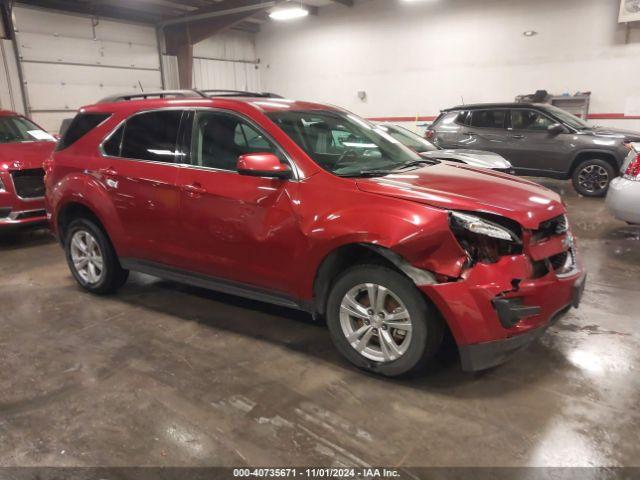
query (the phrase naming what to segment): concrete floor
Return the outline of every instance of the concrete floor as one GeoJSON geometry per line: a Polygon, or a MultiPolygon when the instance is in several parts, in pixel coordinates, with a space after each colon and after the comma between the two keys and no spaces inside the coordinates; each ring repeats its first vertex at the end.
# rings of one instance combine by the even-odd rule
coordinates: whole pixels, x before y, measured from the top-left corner
{"type": "Polygon", "coordinates": [[[479,374],[463,374],[455,360],[438,364],[422,378],[395,382],[358,372],[337,355],[324,328],[300,313],[136,275],[116,297],[100,298],[83,293],[71,278],[58,245],[43,231],[0,239],[0,466],[264,465],[513,466],[640,466],[640,333],[640,230],[613,220],[605,211],[603,201],[578,198],[566,183],[546,180],[546,186],[565,191],[572,221],[591,276],[581,310],[574,310],[536,344],[501,367],[479,374]]]}

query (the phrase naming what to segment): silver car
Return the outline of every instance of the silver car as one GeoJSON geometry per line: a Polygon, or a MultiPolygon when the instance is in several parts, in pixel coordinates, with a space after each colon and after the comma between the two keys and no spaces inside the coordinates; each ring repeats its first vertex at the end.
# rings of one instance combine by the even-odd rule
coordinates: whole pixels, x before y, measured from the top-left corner
{"type": "Polygon", "coordinates": [[[640,143],[632,143],[630,152],[623,163],[621,172],[622,176],[612,180],[609,189],[606,200],[607,207],[612,214],[618,219],[626,222],[630,224],[640,224],[640,143]]]}
{"type": "Polygon", "coordinates": [[[472,166],[491,169],[505,173],[514,173],[510,162],[500,155],[492,152],[475,150],[457,149],[442,149],[429,142],[429,141],[406,128],[395,124],[381,123],[377,125],[401,143],[415,151],[420,155],[425,158],[449,161],[460,163],[464,163],[472,166]]]}

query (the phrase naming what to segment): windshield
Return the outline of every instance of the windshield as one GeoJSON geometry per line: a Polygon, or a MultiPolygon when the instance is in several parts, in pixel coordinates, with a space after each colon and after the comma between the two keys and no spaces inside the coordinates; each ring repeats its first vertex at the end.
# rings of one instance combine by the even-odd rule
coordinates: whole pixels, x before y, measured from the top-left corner
{"type": "Polygon", "coordinates": [[[403,145],[391,135],[380,128],[352,114],[334,111],[277,111],[267,115],[322,168],[337,175],[353,177],[380,174],[419,162],[425,161],[413,151],[403,145]]]}
{"type": "Polygon", "coordinates": [[[413,132],[403,127],[395,125],[379,125],[379,128],[389,133],[393,137],[404,145],[419,153],[438,150],[438,148],[425,139],[413,132]]]}
{"type": "Polygon", "coordinates": [[[564,123],[568,125],[573,128],[580,130],[585,129],[590,127],[586,122],[579,118],[573,115],[566,111],[554,106],[549,105],[545,105],[545,109],[546,109],[553,115],[559,119],[564,123]]]}
{"type": "Polygon", "coordinates": [[[0,143],[14,143],[40,141],[56,141],[52,136],[24,117],[16,116],[0,116],[0,143]]]}

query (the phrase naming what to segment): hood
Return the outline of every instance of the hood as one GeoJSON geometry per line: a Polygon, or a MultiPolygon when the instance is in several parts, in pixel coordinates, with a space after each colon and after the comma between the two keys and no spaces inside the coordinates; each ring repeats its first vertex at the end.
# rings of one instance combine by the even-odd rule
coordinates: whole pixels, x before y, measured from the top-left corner
{"type": "Polygon", "coordinates": [[[5,143],[0,144],[0,168],[8,170],[18,170],[36,168],[42,168],[44,162],[50,155],[56,146],[56,142],[43,141],[37,142],[5,143]]]}
{"type": "Polygon", "coordinates": [[[559,195],[539,185],[529,181],[492,171],[470,167],[465,165],[447,164],[442,163],[402,173],[377,178],[357,179],[357,186],[362,191],[404,199],[426,204],[445,209],[484,212],[503,216],[518,222],[527,229],[537,229],[540,223],[565,213],[565,209],[559,195]]]}
{"type": "Polygon", "coordinates": [[[597,126],[584,131],[596,136],[610,137],[622,139],[626,142],[636,142],[640,141],[640,132],[630,130],[614,128],[602,127],[597,126]]]}
{"type": "Polygon", "coordinates": [[[459,161],[475,167],[494,169],[507,169],[511,167],[511,163],[500,155],[492,152],[462,149],[445,149],[441,150],[420,153],[422,157],[435,159],[459,161]]]}

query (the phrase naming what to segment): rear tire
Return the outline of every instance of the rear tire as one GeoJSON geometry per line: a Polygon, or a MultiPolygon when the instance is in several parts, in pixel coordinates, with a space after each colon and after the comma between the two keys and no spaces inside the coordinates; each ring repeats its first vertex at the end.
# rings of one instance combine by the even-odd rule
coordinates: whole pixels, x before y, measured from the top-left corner
{"type": "Polygon", "coordinates": [[[576,191],[580,194],[587,197],[604,197],[608,190],[610,182],[615,178],[616,174],[614,168],[608,161],[597,158],[592,158],[580,162],[574,171],[572,178],[573,185],[576,191]]]}
{"type": "Polygon", "coordinates": [[[372,265],[361,265],[349,269],[339,276],[329,294],[327,305],[327,321],[333,342],[342,355],[359,368],[390,377],[413,375],[423,370],[438,350],[443,338],[443,323],[436,309],[428,303],[410,279],[387,267],[372,265]]]}
{"type": "Polygon", "coordinates": [[[64,239],[65,255],[71,272],[78,283],[84,289],[95,294],[108,294],[117,291],[127,280],[130,271],[122,269],[109,239],[101,227],[89,219],[81,218],[72,221],[64,233],[64,239]]]}

